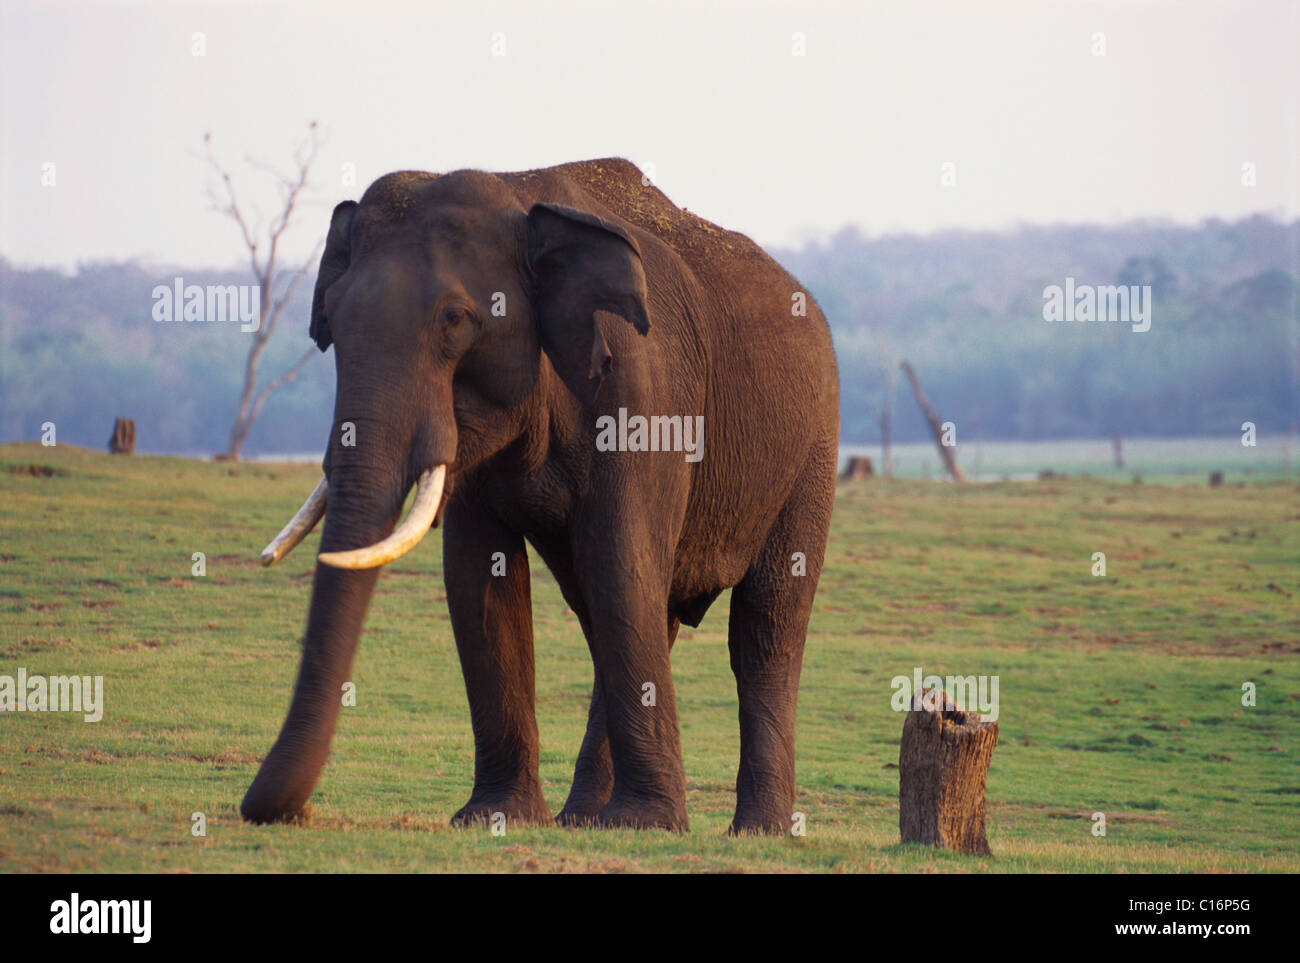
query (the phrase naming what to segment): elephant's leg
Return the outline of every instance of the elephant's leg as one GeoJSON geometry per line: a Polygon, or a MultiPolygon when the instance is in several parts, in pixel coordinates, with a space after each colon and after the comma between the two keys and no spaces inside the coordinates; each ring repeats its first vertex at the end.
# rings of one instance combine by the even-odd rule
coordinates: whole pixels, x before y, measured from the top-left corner
{"type": "Polygon", "coordinates": [[[579,826],[592,824],[598,811],[608,803],[614,784],[614,774],[606,727],[604,697],[598,672],[593,687],[586,730],[575,767],[573,784],[564,806],[555,820],[562,825],[579,826]]]}
{"type": "Polygon", "coordinates": [[[505,813],[509,821],[547,824],[553,821],[541,790],[539,775],[539,740],[534,708],[535,684],[529,566],[523,538],[501,525],[493,515],[465,499],[456,499],[447,507],[444,538],[444,576],[452,625],[466,685],[475,742],[475,783],[469,802],[452,817],[453,825],[490,820],[495,812],[505,813]]]}
{"type": "MultiPolygon", "coordinates": [[[[575,767],[574,781],[568,798],[556,821],[563,825],[591,825],[595,820],[596,814],[608,803],[613,790],[614,775],[606,724],[604,697],[598,673],[593,688],[586,731],[575,767]]],[[[669,623],[668,644],[671,651],[679,626],[678,620],[672,619],[669,623]]]]}
{"type": "Polygon", "coordinates": [[[584,594],[590,621],[590,646],[600,687],[614,781],[609,799],[595,814],[594,824],[609,827],[686,829],[685,788],[673,684],[670,669],[667,624],[667,559],[654,557],[658,551],[667,554],[663,545],[627,531],[618,531],[584,545],[591,554],[584,558],[575,551],[575,569],[584,594]]]}
{"type": "Polygon", "coordinates": [[[794,734],[798,684],[808,623],[823,558],[831,493],[810,503],[796,499],[784,508],[754,565],[733,591],[729,624],[729,651],[739,697],[740,752],[736,812],[729,832],[786,833],[791,826],[795,795],[794,734]],[[806,571],[801,567],[796,552],[801,554],[806,571]]]}

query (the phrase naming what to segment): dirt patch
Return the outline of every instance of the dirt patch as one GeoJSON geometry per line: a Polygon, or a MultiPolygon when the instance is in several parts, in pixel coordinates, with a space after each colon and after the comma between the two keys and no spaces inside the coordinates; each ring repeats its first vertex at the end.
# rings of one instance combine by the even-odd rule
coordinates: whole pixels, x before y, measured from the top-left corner
{"type": "MultiPolygon", "coordinates": [[[[1098,808],[1097,812],[1103,812],[1108,823],[1126,822],[1131,823],[1145,823],[1165,826],[1176,825],[1175,821],[1167,816],[1154,813],[1110,811],[1098,808]]],[[[1093,820],[1093,813],[1089,811],[1050,810],[1045,814],[1050,819],[1076,819],[1089,821],[1093,820]]]]}
{"type": "Polygon", "coordinates": [[[534,853],[525,845],[517,844],[506,848],[502,851],[516,858],[512,866],[513,872],[524,874],[576,873],[589,874],[625,874],[642,872],[637,864],[627,859],[619,857],[608,857],[591,860],[578,859],[573,857],[534,853]]]}
{"type": "Polygon", "coordinates": [[[958,604],[954,602],[945,601],[943,602],[930,602],[919,605],[915,605],[907,607],[907,611],[918,612],[954,612],[958,610],[958,604]]]}
{"type": "Polygon", "coordinates": [[[445,822],[440,819],[432,817],[422,813],[405,812],[387,823],[386,828],[396,830],[436,832],[447,828],[445,822]]]}
{"type": "Polygon", "coordinates": [[[191,754],[186,758],[190,761],[208,764],[219,770],[223,770],[232,767],[260,764],[261,758],[245,750],[238,748],[227,748],[217,754],[204,756],[191,754]]]}
{"type": "Polygon", "coordinates": [[[33,637],[25,637],[21,641],[7,645],[3,650],[6,655],[17,656],[33,653],[52,651],[61,646],[71,643],[71,638],[47,639],[40,639],[33,637]]]}
{"type": "Polygon", "coordinates": [[[106,765],[126,757],[121,754],[93,749],[84,757],[86,761],[98,765],[106,765]]]}
{"type": "Polygon", "coordinates": [[[114,653],[131,652],[155,649],[174,644],[163,641],[159,639],[147,639],[134,642],[126,643],[110,647],[109,652],[114,653]]]}
{"type": "Polygon", "coordinates": [[[256,556],[241,554],[223,554],[209,559],[209,562],[216,563],[229,567],[261,567],[260,559],[256,556]]]}
{"type": "Polygon", "coordinates": [[[33,464],[8,465],[8,472],[15,475],[42,478],[50,478],[63,473],[59,470],[49,465],[33,464]]]}

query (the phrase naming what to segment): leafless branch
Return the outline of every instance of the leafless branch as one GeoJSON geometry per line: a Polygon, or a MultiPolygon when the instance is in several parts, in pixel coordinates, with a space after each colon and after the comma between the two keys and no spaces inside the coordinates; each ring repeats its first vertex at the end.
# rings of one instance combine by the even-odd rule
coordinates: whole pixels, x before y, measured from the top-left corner
{"type": "Polygon", "coordinates": [[[291,368],[267,384],[258,395],[250,411],[249,422],[255,421],[271,393],[278,388],[296,380],[303,366],[319,352],[313,347],[307,350],[291,368]]]}
{"type": "Polygon", "coordinates": [[[251,222],[247,211],[257,212],[257,206],[240,203],[230,173],[215,154],[210,134],[205,134],[200,157],[205,166],[217,175],[221,187],[206,186],[205,193],[213,209],[235,222],[248,253],[253,274],[262,292],[260,323],[252,341],[245,364],[244,382],[226,457],[237,460],[254,421],[273,392],[296,379],[316,349],[308,350],[293,367],[255,392],[258,367],[262,356],[275,331],[279,317],[295,292],[299,283],[318,258],[321,247],[320,241],[305,261],[290,272],[282,272],[279,266],[280,244],[309,185],[310,169],[319,156],[321,143],[316,122],[311,122],[307,135],[294,150],[294,172],[287,175],[269,163],[249,157],[244,159],[250,169],[273,177],[280,200],[280,211],[267,222],[265,232],[260,214],[251,222]]]}

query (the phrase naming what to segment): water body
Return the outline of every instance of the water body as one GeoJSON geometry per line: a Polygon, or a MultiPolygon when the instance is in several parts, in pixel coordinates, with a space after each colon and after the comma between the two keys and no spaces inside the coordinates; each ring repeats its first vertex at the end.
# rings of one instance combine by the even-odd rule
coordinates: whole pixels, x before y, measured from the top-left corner
{"type": "MultiPolygon", "coordinates": [[[[1255,447],[1242,446],[1239,432],[1220,437],[1166,438],[1135,438],[1122,440],[1123,468],[1116,468],[1110,439],[1019,441],[974,440],[958,444],[958,459],[971,481],[1036,481],[1042,471],[1099,477],[1130,477],[1134,475],[1170,475],[1200,478],[1212,471],[1223,471],[1230,476],[1283,476],[1300,473],[1300,437],[1258,431],[1255,447]]],[[[896,476],[939,479],[945,475],[935,446],[929,442],[913,442],[893,446],[896,476]]],[[[248,455],[247,462],[320,464],[323,452],[278,452],[248,455]]],[[[845,444],[840,447],[841,464],[853,456],[868,456],[879,473],[881,454],[879,444],[845,444]]],[[[211,453],[172,453],[207,459],[211,453]]]]}
{"type": "MultiPolygon", "coordinates": [[[[972,481],[1036,480],[1041,472],[1102,477],[1125,477],[1139,475],[1179,475],[1202,478],[1212,471],[1223,471],[1228,475],[1286,475],[1300,468],[1300,438],[1257,432],[1255,447],[1242,446],[1240,432],[1214,438],[1135,438],[1122,440],[1123,468],[1116,467],[1111,439],[1016,441],[958,440],[958,460],[972,481]]],[[[928,442],[894,445],[895,474],[904,477],[941,477],[945,470],[934,445],[928,442]]],[[[881,458],[880,445],[845,445],[840,448],[841,461],[851,456],[869,456],[878,472],[881,458]]]]}

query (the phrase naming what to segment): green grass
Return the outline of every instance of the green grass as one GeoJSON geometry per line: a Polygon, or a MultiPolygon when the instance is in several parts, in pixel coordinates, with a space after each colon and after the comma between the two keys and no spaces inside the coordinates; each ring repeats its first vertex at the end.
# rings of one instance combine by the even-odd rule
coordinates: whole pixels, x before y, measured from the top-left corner
{"type": "MultiPolygon", "coordinates": [[[[1297,486],[1294,481],[1222,486],[1122,484],[1093,480],[963,486],[880,481],[842,488],[808,644],[800,699],[797,808],[807,814],[807,838],[726,838],[738,752],[736,698],[725,646],[726,596],[697,630],[682,629],[674,654],[692,830],[684,834],[512,828],[499,838],[484,829],[450,830],[445,822],[469,795],[473,758],[468,712],[441,588],[440,532],[382,574],[354,669],[359,705],[344,710],[308,827],[244,826],[236,807],[284,717],[294,676],[317,536],[271,571],[259,567],[256,554],[312,488],[319,469],[305,465],[207,463],[167,458],[116,458],[70,447],[0,446],[0,673],[103,675],[108,706],[98,725],[66,713],[0,714],[0,871],[986,871],[1037,872],[1300,871],[1300,650],[1297,486]],[[891,679],[921,665],[928,673],[1000,676],[1000,734],[988,782],[990,860],[898,844],[897,757],[902,718],[890,709],[891,679]],[[1257,683],[1258,706],[1241,706],[1242,682],[1257,683]],[[207,553],[207,577],[191,576],[192,552],[207,553]],[[1106,552],[1107,577],[1093,578],[1091,554],[1106,552]],[[193,812],[206,813],[207,837],[190,835],[193,812]],[[1108,835],[1092,836],[1092,812],[1106,812],[1108,835]]],[[[542,781],[553,811],[564,801],[582,734],[592,668],[576,622],[540,562],[533,562],[542,781]]]]}

